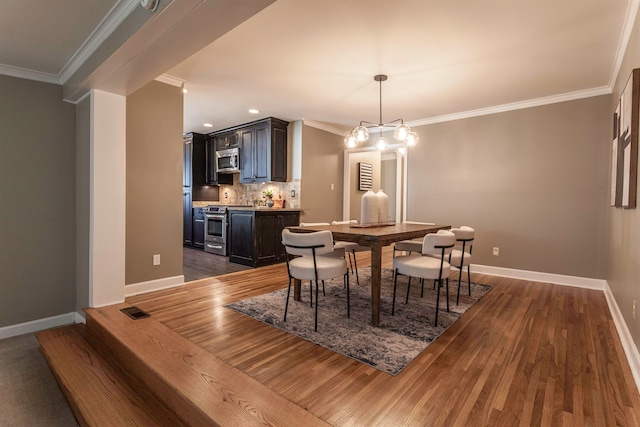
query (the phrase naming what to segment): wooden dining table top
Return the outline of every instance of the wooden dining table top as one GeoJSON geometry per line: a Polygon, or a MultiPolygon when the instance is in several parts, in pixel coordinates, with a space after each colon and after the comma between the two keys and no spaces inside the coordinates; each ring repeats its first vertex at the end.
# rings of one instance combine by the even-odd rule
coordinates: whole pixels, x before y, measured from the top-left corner
{"type": "Polygon", "coordinates": [[[355,242],[363,246],[373,246],[374,243],[379,243],[381,247],[388,245],[394,242],[422,237],[427,234],[443,229],[450,229],[451,225],[431,225],[407,223],[394,223],[394,224],[379,226],[361,226],[353,224],[327,225],[299,226],[291,226],[287,228],[295,232],[311,232],[328,230],[332,232],[334,240],[355,242]]]}

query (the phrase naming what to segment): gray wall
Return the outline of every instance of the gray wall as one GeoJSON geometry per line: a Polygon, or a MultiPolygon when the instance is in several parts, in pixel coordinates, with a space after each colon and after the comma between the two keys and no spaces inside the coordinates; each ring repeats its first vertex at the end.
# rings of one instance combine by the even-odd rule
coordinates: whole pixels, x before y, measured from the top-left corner
{"type": "Polygon", "coordinates": [[[407,219],[455,225],[468,225],[475,228],[474,263],[516,269],[601,279],[605,277],[605,261],[607,190],[607,155],[610,137],[609,95],[425,126],[414,129],[420,134],[420,144],[408,151],[408,192],[407,219]],[[492,257],[492,247],[500,247],[500,257],[492,257]]]}
{"type": "MultiPolygon", "coordinates": [[[[640,272],[640,206],[635,209],[625,209],[608,207],[608,220],[609,238],[607,244],[608,253],[607,264],[607,281],[621,311],[625,321],[637,347],[640,346],[640,326],[638,320],[634,320],[632,316],[632,300],[640,300],[640,288],[639,284],[640,272]]],[[[608,111],[608,118],[611,118],[619,99],[621,93],[633,68],[640,68],[640,23],[637,18],[623,63],[617,78],[614,91],[608,111]]],[[[612,155],[608,152],[605,158],[609,167],[612,155]]],[[[609,186],[609,169],[605,185],[609,186]]],[[[609,137],[606,144],[609,148],[611,138],[609,137]]]]}
{"type": "Polygon", "coordinates": [[[0,327],[58,315],[75,311],[75,107],[63,102],[61,86],[0,75],[0,198],[2,205],[0,212],[0,327]]]}
{"type": "Polygon", "coordinates": [[[153,81],[127,97],[127,148],[126,221],[126,274],[125,281],[126,285],[182,275],[182,183],[183,149],[182,135],[183,123],[183,96],[181,88],[153,81]],[[152,261],[154,253],[161,255],[161,264],[154,267],[152,261]]]}
{"type": "Polygon", "coordinates": [[[344,157],[343,152],[344,146],[343,137],[303,124],[302,133],[302,162],[300,200],[303,211],[301,215],[301,222],[329,222],[342,219],[343,181],[344,157]],[[329,189],[333,182],[334,190],[329,189]]]}

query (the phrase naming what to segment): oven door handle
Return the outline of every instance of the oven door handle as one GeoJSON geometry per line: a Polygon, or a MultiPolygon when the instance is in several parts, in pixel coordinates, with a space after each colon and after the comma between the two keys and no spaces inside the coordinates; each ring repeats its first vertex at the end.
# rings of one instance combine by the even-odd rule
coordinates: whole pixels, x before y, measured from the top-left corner
{"type": "Polygon", "coordinates": [[[224,220],[225,218],[225,216],[223,215],[219,215],[207,214],[204,216],[208,219],[215,219],[224,220]]]}

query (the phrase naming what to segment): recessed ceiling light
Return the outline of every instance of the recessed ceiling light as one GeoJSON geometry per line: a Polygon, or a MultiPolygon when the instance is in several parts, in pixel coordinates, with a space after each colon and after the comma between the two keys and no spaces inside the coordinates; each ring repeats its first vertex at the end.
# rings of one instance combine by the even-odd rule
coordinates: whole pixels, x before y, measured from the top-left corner
{"type": "Polygon", "coordinates": [[[249,111],[248,109],[249,113],[254,114],[258,114],[260,111],[256,109],[249,109],[249,111]]]}
{"type": "Polygon", "coordinates": [[[213,124],[209,123],[204,123],[203,126],[206,127],[213,127],[213,124]]]}
{"type": "Polygon", "coordinates": [[[182,91],[185,95],[188,91],[186,88],[183,88],[182,91]]]}

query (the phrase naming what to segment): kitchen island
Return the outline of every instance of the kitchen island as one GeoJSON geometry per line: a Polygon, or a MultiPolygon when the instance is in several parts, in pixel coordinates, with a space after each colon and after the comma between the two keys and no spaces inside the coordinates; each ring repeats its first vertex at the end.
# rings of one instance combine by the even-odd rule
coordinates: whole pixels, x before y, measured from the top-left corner
{"type": "Polygon", "coordinates": [[[255,267],[284,262],[286,254],[281,243],[281,231],[286,227],[299,225],[300,209],[284,208],[252,207],[233,207],[228,210],[229,232],[229,262],[255,267]]]}

